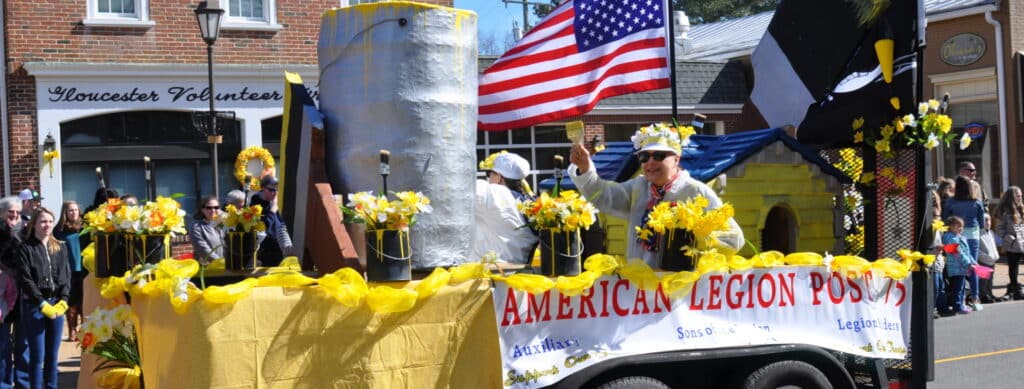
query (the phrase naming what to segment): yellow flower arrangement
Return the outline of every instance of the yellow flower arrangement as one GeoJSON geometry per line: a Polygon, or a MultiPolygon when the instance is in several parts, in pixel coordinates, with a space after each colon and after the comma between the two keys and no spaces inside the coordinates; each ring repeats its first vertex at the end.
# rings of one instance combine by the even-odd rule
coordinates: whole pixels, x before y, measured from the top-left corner
{"type": "Polygon", "coordinates": [[[269,174],[273,174],[275,165],[273,157],[267,149],[257,146],[250,146],[240,152],[236,158],[234,176],[243,185],[248,185],[251,190],[255,191],[260,189],[260,177],[269,174]],[[257,176],[251,176],[246,169],[249,161],[259,159],[263,165],[262,172],[257,176]]]}
{"type": "Polygon", "coordinates": [[[94,231],[106,233],[110,233],[118,231],[117,226],[114,221],[114,216],[123,206],[123,202],[119,199],[113,198],[94,210],[86,213],[83,217],[86,223],[85,230],[90,231],[94,231]]]}
{"type": "Polygon", "coordinates": [[[919,145],[931,150],[943,143],[948,147],[957,135],[951,132],[952,120],[949,116],[938,112],[941,103],[934,99],[919,104],[917,115],[908,114],[901,117],[897,116],[888,124],[883,125],[877,132],[862,129],[864,122],[863,117],[858,117],[851,123],[851,127],[854,131],[853,139],[854,143],[864,143],[875,148],[879,153],[892,154],[894,148],[900,146],[910,147],[919,145]]]}
{"type": "Polygon", "coordinates": [[[346,220],[350,220],[356,223],[366,223],[367,231],[386,230],[392,230],[407,231],[409,227],[415,224],[417,214],[433,212],[429,198],[419,192],[408,191],[395,193],[397,200],[389,200],[383,196],[375,196],[369,191],[348,194],[349,203],[342,210],[347,217],[346,220]]]}
{"type": "Polygon", "coordinates": [[[130,307],[126,305],[121,305],[109,310],[98,308],[88,315],[83,322],[79,347],[84,351],[99,356],[103,361],[97,366],[96,371],[106,371],[97,381],[101,388],[140,388],[141,362],[137,339],[132,322],[132,312],[130,307]]]}
{"type": "Polygon", "coordinates": [[[631,138],[635,149],[639,150],[648,145],[658,143],[666,145],[675,150],[676,154],[681,154],[683,146],[689,145],[689,137],[697,133],[692,126],[673,126],[665,122],[654,124],[640,128],[631,138]]]}
{"type": "Polygon", "coordinates": [[[552,197],[547,193],[543,193],[535,200],[523,202],[518,205],[519,210],[526,216],[531,227],[538,230],[551,230],[555,232],[574,232],[581,228],[588,229],[596,221],[596,208],[584,198],[580,197],[578,192],[566,190],[561,192],[557,197],[552,197]]]}
{"type": "Polygon", "coordinates": [[[127,206],[119,199],[110,199],[102,206],[85,214],[86,228],[90,231],[95,231],[108,233],[119,232],[130,234],[183,234],[187,232],[184,227],[185,211],[180,208],[180,204],[173,198],[158,196],[156,202],[148,202],[142,206],[127,206]]]}
{"type": "Polygon", "coordinates": [[[708,209],[710,202],[705,196],[698,196],[685,202],[660,202],[652,209],[644,226],[635,226],[637,234],[640,239],[647,239],[654,234],[665,234],[668,230],[679,229],[688,230],[694,234],[696,247],[687,247],[686,251],[692,251],[687,255],[693,255],[693,252],[702,252],[707,251],[718,245],[718,237],[721,233],[729,231],[729,221],[735,214],[733,206],[728,203],[714,209],[708,209]]]}
{"type": "Polygon", "coordinates": [[[147,202],[142,208],[141,214],[139,216],[139,231],[144,234],[186,234],[184,223],[186,212],[182,210],[179,203],[173,198],[158,196],[155,202],[147,202]]]}
{"type": "Polygon", "coordinates": [[[225,206],[225,211],[220,214],[219,223],[224,226],[226,230],[233,232],[259,232],[264,231],[266,227],[261,218],[262,214],[262,207],[259,205],[254,205],[238,208],[231,204],[225,206]]]}

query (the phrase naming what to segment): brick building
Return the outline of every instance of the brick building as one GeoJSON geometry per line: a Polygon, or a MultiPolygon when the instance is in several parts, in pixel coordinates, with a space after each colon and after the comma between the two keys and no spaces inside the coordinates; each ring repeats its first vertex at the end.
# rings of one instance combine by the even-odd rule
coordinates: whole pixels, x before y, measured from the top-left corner
{"type": "MultiPolygon", "coordinates": [[[[101,166],[109,186],[144,197],[146,190],[142,157],[149,156],[153,161],[153,186],[158,194],[184,193],[181,203],[191,212],[198,195],[212,192],[210,147],[192,125],[191,113],[208,111],[206,46],[200,36],[194,11],[199,1],[181,0],[51,0],[44,3],[16,0],[3,2],[3,52],[6,58],[2,88],[3,174],[0,178],[5,196],[30,186],[41,190],[45,206],[58,210],[62,200],[75,200],[88,207],[98,186],[95,168],[101,166]],[[42,165],[42,147],[48,136],[53,138],[62,158],[54,163],[52,173],[42,165]]],[[[221,189],[238,187],[231,174],[236,151],[251,145],[263,145],[276,153],[279,138],[284,83],[283,71],[298,72],[312,93],[316,93],[318,76],[316,50],[322,12],[330,8],[371,1],[355,0],[221,0],[220,7],[226,10],[220,36],[214,47],[214,68],[217,111],[234,111],[235,120],[222,128],[224,143],[218,148],[221,189]]],[[[453,0],[425,0],[429,3],[451,6],[453,0]]]]}

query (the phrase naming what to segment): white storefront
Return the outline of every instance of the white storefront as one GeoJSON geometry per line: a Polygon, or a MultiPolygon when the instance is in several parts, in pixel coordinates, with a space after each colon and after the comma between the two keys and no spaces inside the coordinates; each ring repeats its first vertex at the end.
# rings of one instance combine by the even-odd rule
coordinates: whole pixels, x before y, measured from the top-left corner
{"type": "MultiPolygon", "coordinates": [[[[40,172],[40,188],[46,208],[58,210],[64,200],[77,200],[84,209],[90,204],[99,185],[94,168],[104,167],[108,186],[144,198],[147,190],[143,166],[143,156],[152,157],[155,177],[150,187],[157,195],[184,194],[182,205],[191,212],[198,196],[212,194],[209,145],[205,143],[206,137],[191,126],[191,112],[209,110],[207,66],[200,64],[145,64],[27,63],[24,68],[35,78],[38,127],[37,144],[41,148],[48,134],[56,141],[62,158],[53,164],[52,174],[44,164],[40,172]]],[[[299,72],[315,100],[319,73],[314,65],[214,65],[216,111],[233,111],[236,118],[224,131],[225,144],[219,146],[220,195],[239,186],[231,175],[236,150],[254,145],[276,146],[280,138],[280,121],[284,100],[284,71],[299,72]]]]}

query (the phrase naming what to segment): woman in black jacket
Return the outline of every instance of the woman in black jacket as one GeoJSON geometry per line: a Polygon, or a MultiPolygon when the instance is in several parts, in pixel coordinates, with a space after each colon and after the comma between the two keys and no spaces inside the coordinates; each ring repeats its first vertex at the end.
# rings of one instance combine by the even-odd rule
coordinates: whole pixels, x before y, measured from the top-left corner
{"type": "Polygon", "coordinates": [[[29,346],[29,360],[30,388],[35,389],[47,388],[56,389],[58,373],[57,364],[64,323],[64,314],[67,309],[70,290],[70,272],[68,264],[67,250],[63,242],[56,239],[52,234],[56,219],[53,212],[45,208],[39,208],[34,213],[26,227],[27,236],[22,245],[18,248],[16,260],[19,267],[17,274],[18,285],[21,292],[21,308],[20,323],[27,337],[29,346]]]}

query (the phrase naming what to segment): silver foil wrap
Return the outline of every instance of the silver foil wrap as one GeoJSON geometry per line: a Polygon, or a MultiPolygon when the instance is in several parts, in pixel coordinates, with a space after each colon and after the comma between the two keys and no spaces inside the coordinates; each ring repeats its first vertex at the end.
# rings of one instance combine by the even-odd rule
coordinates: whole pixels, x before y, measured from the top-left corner
{"type": "MultiPolygon", "coordinates": [[[[326,119],[327,170],[334,191],[346,194],[370,190],[380,194],[382,183],[379,150],[390,150],[390,173],[387,178],[388,191],[421,191],[432,201],[433,213],[420,215],[411,230],[413,266],[419,268],[456,264],[470,260],[473,236],[477,106],[477,18],[474,12],[415,3],[389,2],[366,4],[326,11],[322,19],[318,48],[320,72],[320,108],[326,119]]],[[[353,240],[362,240],[358,233],[353,240]]]]}

